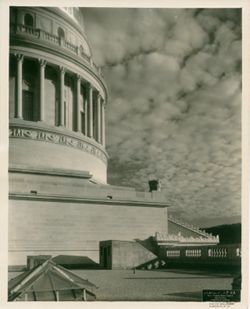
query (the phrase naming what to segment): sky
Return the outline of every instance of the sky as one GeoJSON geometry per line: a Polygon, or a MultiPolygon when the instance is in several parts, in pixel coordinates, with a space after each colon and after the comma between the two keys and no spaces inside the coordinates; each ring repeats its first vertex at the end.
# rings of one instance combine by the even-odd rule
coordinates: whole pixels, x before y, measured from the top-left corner
{"type": "Polygon", "coordinates": [[[102,67],[109,94],[106,112],[106,148],[109,155],[108,180],[110,184],[134,187],[138,190],[148,191],[148,179],[160,179],[163,193],[173,213],[184,220],[206,226],[240,221],[241,189],[241,11],[237,9],[134,9],[84,8],[85,30],[92,47],[94,61],[102,67]]]}

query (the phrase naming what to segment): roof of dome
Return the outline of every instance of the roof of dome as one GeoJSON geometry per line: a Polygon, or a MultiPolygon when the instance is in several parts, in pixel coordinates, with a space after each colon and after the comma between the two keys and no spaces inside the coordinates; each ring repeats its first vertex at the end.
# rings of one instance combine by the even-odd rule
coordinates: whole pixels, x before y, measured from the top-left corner
{"type": "Polygon", "coordinates": [[[67,17],[69,17],[80,26],[83,31],[84,31],[85,27],[84,26],[84,19],[81,11],[79,7],[60,7],[59,9],[61,10],[69,16],[67,17]]]}

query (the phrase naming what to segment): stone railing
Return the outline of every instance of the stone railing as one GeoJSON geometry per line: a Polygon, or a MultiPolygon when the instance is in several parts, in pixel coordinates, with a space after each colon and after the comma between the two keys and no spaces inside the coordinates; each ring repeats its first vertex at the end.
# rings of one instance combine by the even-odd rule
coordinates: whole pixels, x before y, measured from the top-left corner
{"type": "Polygon", "coordinates": [[[101,68],[94,63],[91,58],[91,57],[86,54],[85,54],[83,50],[81,50],[81,52],[79,47],[63,39],[61,39],[57,36],[41,29],[26,26],[21,24],[17,24],[11,23],[10,28],[10,33],[12,34],[25,35],[31,36],[36,39],[45,41],[58,46],[59,47],[64,48],[69,51],[80,57],[85,61],[89,63],[98,74],[103,77],[103,74],[101,68]]]}
{"type": "Polygon", "coordinates": [[[183,227],[193,231],[201,235],[202,236],[206,237],[210,237],[213,235],[208,233],[207,233],[203,230],[202,230],[197,227],[193,225],[182,221],[178,219],[173,217],[174,216],[169,215],[168,218],[168,220],[183,227]]]}
{"type": "Polygon", "coordinates": [[[88,62],[91,63],[91,58],[86,54],[82,51],[81,52],[79,48],[79,55],[83,58],[88,62]]]}
{"type": "Polygon", "coordinates": [[[209,244],[218,244],[219,242],[219,236],[212,236],[204,238],[202,237],[185,237],[181,235],[175,235],[171,234],[163,233],[156,232],[155,236],[155,240],[156,240],[158,244],[176,243],[183,244],[195,243],[200,244],[204,243],[209,244]]]}
{"type": "Polygon", "coordinates": [[[41,39],[45,41],[49,41],[50,43],[55,44],[59,46],[60,44],[59,38],[56,36],[52,34],[39,29],[37,29],[37,31],[39,34],[38,39],[41,39]]]}
{"type": "Polygon", "coordinates": [[[78,54],[78,47],[71,43],[67,41],[64,42],[66,48],[75,53],[76,54],[78,54]]]}

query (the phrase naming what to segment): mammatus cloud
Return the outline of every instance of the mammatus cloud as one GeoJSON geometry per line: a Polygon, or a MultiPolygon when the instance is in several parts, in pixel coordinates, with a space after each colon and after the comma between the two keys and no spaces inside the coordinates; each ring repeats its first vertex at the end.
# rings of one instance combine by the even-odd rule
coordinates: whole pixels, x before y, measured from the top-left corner
{"type": "Polygon", "coordinates": [[[241,11],[237,9],[104,9],[84,9],[86,31],[93,48],[94,57],[103,68],[110,95],[107,110],[107,149],[110,156],[109,169],[109,183],[117,185],[134,186],[138,189],[148,190],[147,180],[152,177],[160,178],[167,198],[173,210],[179,211],[184,218],[193,219],[232,216],[240,215],[241,169],[241,24],[241,11]]]}

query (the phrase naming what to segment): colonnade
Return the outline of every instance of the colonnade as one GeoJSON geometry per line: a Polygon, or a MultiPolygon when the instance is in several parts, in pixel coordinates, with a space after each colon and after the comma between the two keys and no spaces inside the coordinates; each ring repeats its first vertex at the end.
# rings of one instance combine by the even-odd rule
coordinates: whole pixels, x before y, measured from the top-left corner
{"type": "MultiPolygon", "coordinates": [[[[81,113],[80,109],[81,93],[81,87],[83,83],[87,87],[87,98],[84,102],[85,119],[84,123],[85,125],[84,134],[90,138],[95,138],[97,142],[101,144],[105,147],[105,101],[100,94],[90,83],[85,81],[80,75],[74,73],[76,85],[75,90],[76,105],[75,110],[76,114],[74,127],[74,131],[78,132],[82,132],[81,123],[81,113]],[[93,107],[94,103],[93,94],[94,90],[97,95],[97,100],[95,101],[96,107],[96,114],[94,118],[93,107]],[[94,132],[94,120],[95,122],[95,135],[94,132]]],[[[17,92],[16,117],[22,119],[23,119],[23,66],[24,57],[21,53],[16,55],[17,65],[17,92]]],[[[39,59],[39,110],[39,121],[45,121],[45,88],[45,70],[47,63],[45,59],[39,59]]],[[[59,71],[60,75],[59,80],[60,89],[59,102],[59,126],[65,126],[64,96],[65,82],[65,73],[68,72],[72,73],[64,67],[59,67],[59,71]]]]}

